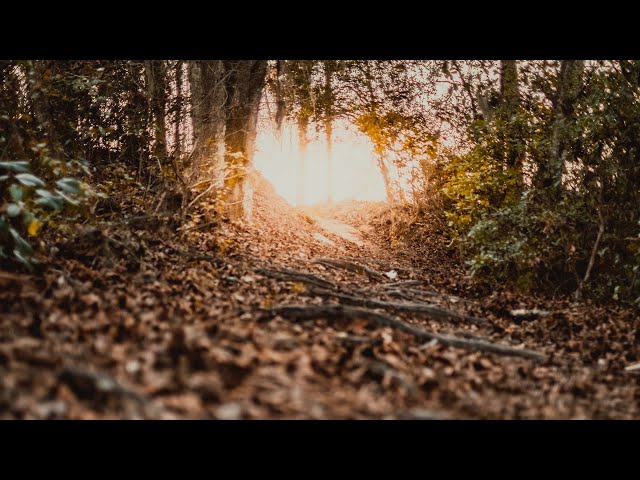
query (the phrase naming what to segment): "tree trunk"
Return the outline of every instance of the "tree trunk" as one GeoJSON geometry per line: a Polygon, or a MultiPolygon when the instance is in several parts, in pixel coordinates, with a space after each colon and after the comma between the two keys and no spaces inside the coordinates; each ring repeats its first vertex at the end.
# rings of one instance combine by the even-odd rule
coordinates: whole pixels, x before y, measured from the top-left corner
{"type": "Polygon", "coordinates": [[[275,82],[276,104],[276,112],[275,119],[278,139],[280,137],[282,129],[282,124],[284,119],[286,108],[283,92],[281,79],[285,74],[285,68],[286,64],[285,61],[278,60],[276,63],[276,77],[275,82]]]}
{"type": "Polygon", "coordinates": [[[145,73],[147,92],[147,96],[150,116],[153,127],[153,144],[152,151],[155,156],[162,164],[167,157],[166,138],[166,120],[165,116],[166,102],[166,66],[164,61],[148,60],[144,62],[145,64],[145,73]]]}
{"type": "Polygon", "coordinates": [[[328,203],[333,203],[332,187],[333,165],[333,146],[332,142],[333,112],[333,95],[331,82],[332,80],[333,67],[329,61],[326,61],[324,70],[325,72],[325,103],[326,110],[324,122],[325,122],[326,145],[327,161],[327,197],[328,203]]]}
{"type": "Polygon", "coordinates": [[[558,84],[553,101],[553,120],[551,142],[548,158],[539,165],[536,173],[535,184],[538,190],[542,191],[547,199],[554,201],[559,201],[562,191],[562,177],[564,173],[566,161],[573,152],[570,129],[573,125],[573,114],[576,100],[582,87],[582,74],[584,70],[584,60],[562,60],[558,77],[558,84]]]}
{"type": "Polygon", "coordinates": [[[194,162],[192,166],[192,177],[196,182],[201,174],[209,175],[217,183],[221,186],[223,179],[224,165],[223,154],[223,141],[225,125],[225,102],[226,94],[224,78],[226,74],[222,60],[211,60],[209,61],[192,61],[189,68],[189,79],[191,90],[192,118],[194,139],[194,162]]]}
{"type": "Polygon", "coordinates": [[[182,88],[183,88],[183,61],[177,61],[175,68],[176,90],[175,121],[174,119],[174,158],[179,159],[182,152],[182,141],[181,128],[182,120],[183,98],[182,88]]]}
{"type": "Polygon", "coordinates": [[[333,170],[333,155],[332,132],[332,124],[331,120],[327,120],[327,123],[325,124],[326,140],[327,164],[327,200],[329,204],[333,203],[333,188],[332,184],[333,170]]]}
{"type": "Polygon", "coordinates": [[[522,140],[518,126],[519,124],[516,118],[520,104],[519,84],[518,75],[517,64],[515,60],[501,60],[501,94],[504,108],[503,113],[510,126],[506,140],[506,149],[505,154],[506,165],[515,182],[515,194],[519,197],[524,185],[523,176],[523,164],[524,150],[521,143],[522,140]]]}
{"type": "Polygon", "coordinates": [[[227,100],[226,105],[225,158],[226,171],[224,203],[226,216],[232,220],[241,219],[246,216],[250,219],[251,200],[246,183],[248,170],[250,166],[255,144],[258,110],[267,70],[267,61],[261,60],[252,60],[230,61],[225,60],[224,65],[227,100]]]}
{"type": "Polygon", "coordinates": [[[395,203],[395,197],[391,183],[390,175],[389,170],[384,159],[384,155],[382,150],[379,150],[377,160],[383,179],[388,202],[395,203]]]}
{"type": "Polygon", "coordinates": [[[17,67],[22,67],[18,61],[0,60],[0,132],[3,132],[0,136],[0,162],[11,158],[6,155],[11,153],[19,158],[27,155],[28,147],[23,136],[19,134],[18,122],[14,120],[20,113],[20,93],[19,82],[16,73],[17,67]]]}
{"type": "Polygon", "coordinates": [[[302,114],[298,116],[298,122],[299,154],[299,163],[296,194],[296,204],[299,206],[303,204],[305,199],[304,194],[304,182],[306,174],[306,155],[308,143],[308,127],[309,119],[307,115],[302,114]]]}
{"type": "Polygon", "coordinates": [[[61,154],[62,150],[56,130],[56,126],[47,100],[49,79],[50,74],[48,61],[27,61],[27,70],[29,94],[34,115],[38,126],[47,138],[47,145],[51,153],[55,155],[61,154]]]}
{"type": "MultiPolygon", "coordinates": [[[[201,61],[189,61],[187,68],[190,96],[190,109],[192,128],[193,141],[195,150],[199,148],[198,142],[201,137],[201,132],[203,120],[203,100],[204,96],[203,91],[203,87],[201,71],[201,61]]],[[[195,154],[193,155],[197,157],[199,155],[195,154]]]]}

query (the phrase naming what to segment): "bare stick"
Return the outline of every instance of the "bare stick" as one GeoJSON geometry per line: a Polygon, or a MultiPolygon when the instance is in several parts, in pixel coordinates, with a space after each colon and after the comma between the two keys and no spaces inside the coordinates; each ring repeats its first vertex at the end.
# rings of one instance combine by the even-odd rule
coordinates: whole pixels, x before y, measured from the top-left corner
{"type": "Polygon", "coordinates": [[[377,280],[387,279],[386,277],[379,273],[367,267],[350,261],[327,258],[316,258],[311,261],[314,263],[334,268],[338,268],[357,273],[367,275],[370,279],[377,280]]]}
{"type": "Polygon", "coordinates": [[[383,288],[396,288],[401,287],[414,286],[423,285],[424,282],[421,280],[410,280],[406,281],[401,281],[397,282],[387,283],[383,285],[383,288]]]}
{"type": "Polygon", "coordinates": [[[434,292],[411,289],[403,289],[399,290],[393,289],[386,289],[385,294],[391,296],[412,301],[424,301],[424,296],[434,298],[440,298],[445,301],[456,303],[457,302],[469,304],[473,304],[474,301],[451,295],[434,292]]]}
{"type": "Polygon", "coordinates": [[[443,345],[471,350],[482,351],[508,356],[516,356],[534,360],[541,361],[545,359],[545,355],[534,351],[493,343],[487,341],[466,339],[447,335],[435,334],[409,324],[390,316],[366,309],[340,305],[285,305],[267,310],[267,312],[294,321],[310,320],[319,318],[323,318],[331,321],[337,319],[364,319],[377,326],[386,326],[412,335],[421,341],[430,341],[435,340],[443,345]]]}
{"type": "Polygon", "coordinates": [[[489,323],[484,319],[478,318],[458,313],[450,310],[444,309],[432,304],[415,302],[410,303],[390,302],[380,300],[354,296],[325,290],[318,290],[314,289],[311,293],[318,295],[337,298],[351,305],[372,308],[381,308],[414,313],[415,314],[423,314],[439,320],[448,320],[456,323],[464,321],[480,326],[485,326],[489,323]]]}
{"type": "Polygon", "coordinates": [[[599,207],[598,212],[599,221],[598,232],[592,250],[586,272],[584,277],[577,290],[576,289],[575,298],[580,299],[582,292],[583,287],[588,281],[590,277],[591,271],[594,265],[598,247],[605,229],[605,225],[604,218],[599,207]]]}
{"type": "Polygon", "coordinates": [[[261,268],[255,271],[261,275],[279,280],[305,283],[324,289],[339,289],[336,285],[315,275],[305,272],[301,272],[287,269],[275,270],[265,268],[261,268]]]}

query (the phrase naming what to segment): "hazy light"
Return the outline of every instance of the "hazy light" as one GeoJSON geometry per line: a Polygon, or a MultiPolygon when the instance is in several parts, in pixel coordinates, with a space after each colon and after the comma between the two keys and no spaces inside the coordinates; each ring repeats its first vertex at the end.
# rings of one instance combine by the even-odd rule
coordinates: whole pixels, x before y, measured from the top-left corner
{"type": "MultiPolygon", "coordinates": [[[[374,159],[372,143],[364,136],[356,133],[337,122],[334,127],[331,193],[329,190],[326,144],[323,133],[318,134],[310,128],[310,141],[307,147],[305,175],[303,180],[304,196],[304,206],[327,202],[330,192],[333,201],[352,200],[384,201],[386,197],[383,179],[374,159]]],[[[273,184],[276,191],[290,203],[296,205],[300,159],[298,144],[298,135],[295,125],[283,124],[281,139],[277,139],[275,133],[270,129],[263,129],[258,132],[254,162],[255,167],[273,184]]]]}

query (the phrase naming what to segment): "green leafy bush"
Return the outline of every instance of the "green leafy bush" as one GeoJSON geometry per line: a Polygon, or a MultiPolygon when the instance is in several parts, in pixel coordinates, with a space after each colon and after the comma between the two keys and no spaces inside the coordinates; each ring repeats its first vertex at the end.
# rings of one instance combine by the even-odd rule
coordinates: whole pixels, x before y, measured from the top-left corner
{"type": "Polygon", "coordinates": [[[640,163],[638,159],[640,130],[640,61],[590,62],[583,68],[566,61],[550,70],[540,64],[525,66],[520,73],[520,103],[511,110],[500,106],[488,114],[468,119],[465,126],[470,147],[466,153],[450,156],[443,161],[445,180],[442,190],[448,201],[445,206],[450,236],[456,238],[473,276],[491,286],[511,286],[526,291],[545,291],[552,294],[580,293],[595,299],[640,305],[640,187],[640,163]],[[578,77],[572,77],[571,71],[578,72],[578,77]],[[521,163],[521,172],[514,170],[521,163]]]}
{"type": "Polygon", "coordinates": [[[503,203],[509,190],[513,187],[514,181],[498,162],[479,147],[475,147],[472,151],[465,155],[453,157],[444,165],[444,174],[447,181],[441,189],[448,201],[446,215],[451,235],[456,237],[464,233],[481,218],[487,213],[503,203]]]}
{"type": "Polygon", "coordinates": [[[45,144],[40,144],[33,149],[37,156],[40,175],[34,175],[32,162],[28,160],[0,162],[0,260],[17,261],[30,271],[36,262],[34,258],[34,248],[30,240],[38,236],[42,226],[49,224],[55,216],[82,206],[91,192],[87,185],[76,178],[66,175],[80,166],[79,162],[64,162],[50,158],[45,144]]]}
{"type": "MultiPolygon", "coordinates": [[[[485,215],[461,238],[460,245],[472,276],[491,287],[510,286],[522,292],[542,291],[552,294],[568,294],[576,291],[584,281],[590,258],[596,245],[598,218],[593,206],[577,195],[569,195],[552,210],[541,206],[526,196],[520,202],[485,215]]],[[[590,281],[583,285],[585,292],[597,299],[618,301],[622,303],[640,305],[640,236],[630,237],[624,240],[625,247],[621,248],[620,239],[616,234],[605,232],[595,250],[594,264],[590,276],[590,281]]]]}

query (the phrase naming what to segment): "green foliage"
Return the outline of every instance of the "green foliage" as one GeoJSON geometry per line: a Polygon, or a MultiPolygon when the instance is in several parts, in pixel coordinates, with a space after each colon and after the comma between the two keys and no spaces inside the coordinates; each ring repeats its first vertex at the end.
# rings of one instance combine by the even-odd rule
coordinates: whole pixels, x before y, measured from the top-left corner
{"type": "Polygon", "coordinates": [[[511,112],[499,107],[490,120],[476,120],[469,125],[470,134],[475,140],[475,145],[464,155],[450,155],[442,171],[446,179],[442,191],[448,200],[446,215],[451,235],[456,237],[464,233],[488,213],[507,206],[513,205],[519,201],[522,194],[522,167],[508,159],[511,154],[517,159],[523,157],[526,146],[525,141],[530,138],[527,134],[530,129],[528,115],[521,109],[511,112]]]}
{"type": "Polygon", "coordinates": [[[444,167],[445,184],[442,189],[447,199],[447,209],[445,213],[452,236],[456,237],[464,233],[487,213],[503,204],[508,197],[508,192],[512,191],[515,185],[515,181],[507,170],[494,158],[488,155],[482,147],[476,147],[466,155],[452,156],[444,167]]]}
{"type": "Polygon", "coordinates": [[[640,63],[633,61],[593,62],[581,79],[582,87],[563,104],[557,103],[561,80],[556,69],[549,63],[522,69],[521,86],[522,101],[517,114],[508,115],[499,107],[490,119],[472,120],[466,124],[471,146],[467,154],[450,155],[443,169],[445,177],[443,192],[448,199],[447,214],[451,236],[460,236],[459,244],[474,278],[494,287],[508,285],[524,291],[543,291],[568,294],[578,290],[594,298],[640,306],[640,209],[640,164],[636,158],[640,150],[640,63]],[[562,178],[551,182],[540,182],[538,172],[555,175],[551,163],[556,152],[561,152],[562,178]],[[518,173],[509,161],[509,151],[523,154],[525,183],[518,185],[518,173]]]}
{"type": "Polygon", "coordinates": [[[549,289],[564,288],[567,292],[576,287],[576,263],[581,257],[578,252],[583,253],[588,247],[588,243],[581,234],[580,225],[567,223],[566,216],[577,217],[576,212],[569,214],[567,205],[555,212],[535,208],[526,195],[521,201],[514,205],[504,207],[487,214],[475,223],[461,241],[461,246],[472,275],[495,287],[507,283],[525,291],[544,286],[549,289]]]}
{"type": "Polygon", "coordinates": [[[85,183],[66,175],[78,166],[72,162],[63,162],[49,158],[47,148],[42,144],[33,148],[40,176],[32,174],[32,161],[0,161],[0,259],[17,261],[30,271],[36,262],[33,257],[34,249],[29,240],[37,237],[43,225],[50,224],[53,218],[64,212],[69,213],[70,208],[79,207],[84,203],[91,191],[85,183]]]}
{"type": "MultiPolygon", "coordinates": [[[[526,196],[518,204],[500,209],[487,215],[477,222],[461,240],[460,244],[471,273],[476,279],[493,287],[509,285],[523,292],[542,291],[567,294],[574,292],[583,282],[597,236],[594,226],[598,221],[597,216],[589,205],[576,196],[567,197],[553,210],[542,208],[526,196]]],[[[588,294],[595,298],[615,300],[631,304],[640,304],[640,283],[638,276],[640,269],[640,236],[627,238],[623,249],[613,234],[604,234],[595,253],[595,267],[591,274],[593,281],[583,286],[588,294]]]]}

